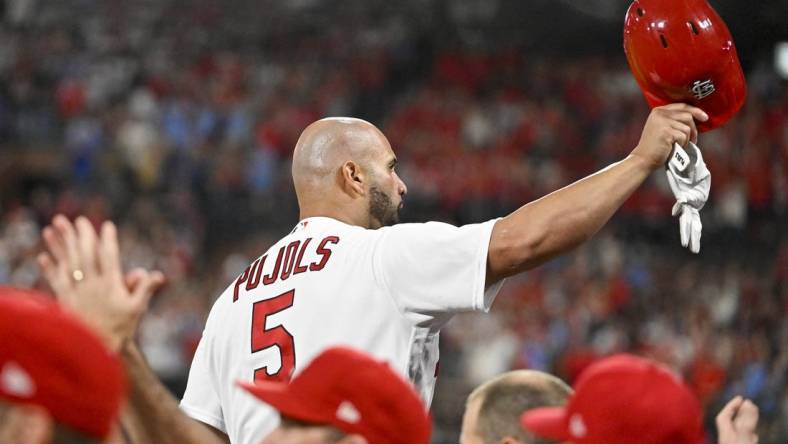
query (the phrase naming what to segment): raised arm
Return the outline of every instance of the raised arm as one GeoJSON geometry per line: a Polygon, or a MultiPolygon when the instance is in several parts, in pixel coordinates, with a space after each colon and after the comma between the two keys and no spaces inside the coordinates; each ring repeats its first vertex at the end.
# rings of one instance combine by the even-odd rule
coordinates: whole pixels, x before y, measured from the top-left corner
{"type": "Polygon", "coordinates": [[[230,442],[226,434],[187,416],[180,409],[177,401],[163,385],[149,367],[142,354],[133,342],[127,342],[122,352],[131,386],[127,412],[123,417],[123,424],[137,440],[134,442],[201,444],[222,444],[230,442]]]}
{"type": "Polygon", "coordinates": [[[596,233],[625,201],[655,169],[662,167],[670,154],[674,141],[684,146],[690,140],[696,141],[697,133],[694,120],[704,121],[709,118],[703,111],[685,104],[673,104],[653,109],[646,122],[639,143],[628,157],[602,170],[537,200],[525,205],[496,223],[491,236],[488,257],[487,286],[491,285],[501,279],[535,267],[583,243],[596,233]]]}
{"type": "Polygon", "coordinates": [[[80,216],[74,225],[63,216],[57,216],[50,227],[45,228],[43,235],[49,253],[42,254],[38,259],[44,275],[62,306],[72,311],[101,336],[110,348],[123,356],[131,388],[130,398],[122,419],[122,425],[134,443],[150,443],[217,444],[230,442],[225,435],[189,417],[180,411],[177,401],[149,368],[133,341],[140,317],[147,309],[150,297],[164,282],[163,274],[139,269],[124,277],[120,263],[116,228],[111,222],[104,223],[99,237],[88,220],[80,216]]]}

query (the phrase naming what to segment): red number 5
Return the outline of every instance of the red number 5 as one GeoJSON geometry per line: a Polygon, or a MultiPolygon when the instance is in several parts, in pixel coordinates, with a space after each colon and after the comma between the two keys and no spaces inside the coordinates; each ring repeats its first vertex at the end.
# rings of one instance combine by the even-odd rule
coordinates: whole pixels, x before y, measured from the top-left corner
{"type": "Polygon", "coordinates": [[[284,381],[289,380],[295,367],[295,352],[293,336],[281,325],[268,329],[265,324],[268,316],[278,313],[288,308],[292,307],[294,299],[294,289],[273,298],[264,300],[254,303],[253,307],[251,341],[251,352],[254,353],[275,346],[279,348],[281,359],[281,367],[274,373],[269,373],[266,365],[254,371],[254,381],[260,381],[266,380],[273,381],[284,381]]]}

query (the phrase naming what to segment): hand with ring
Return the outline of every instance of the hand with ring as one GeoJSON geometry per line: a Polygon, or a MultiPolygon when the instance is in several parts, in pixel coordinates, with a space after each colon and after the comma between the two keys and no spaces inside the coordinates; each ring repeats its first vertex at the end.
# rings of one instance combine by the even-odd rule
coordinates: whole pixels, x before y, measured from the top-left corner
{"type": "Polygon", "coordinates": [[[102,336],[112,350],[119,351],[125,341],[133,338],[142,314],[146,311],[151,296],[165,282],[163,274],[157,271],[150,272],[142,269],[136,269],[124,277],[120,261],[116,226],[111,222],[104,222],[98,235],[86,217],[79,217],[73,224],[61,214],[53,219],[52,224],[43,230],[43,236],[48,252],[39,255],[38,262],[47,281],[61,304],[72,311],[102,336]]]}

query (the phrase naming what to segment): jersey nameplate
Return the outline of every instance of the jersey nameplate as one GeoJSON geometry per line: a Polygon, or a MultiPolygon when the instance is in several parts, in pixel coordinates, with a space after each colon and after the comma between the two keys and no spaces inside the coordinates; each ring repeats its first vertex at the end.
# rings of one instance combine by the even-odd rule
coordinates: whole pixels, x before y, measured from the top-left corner
{"type": "Polygon", "coordinates": [[[256,288],[262,283],[265,287],[276,282],[286,280],[292,276],[309,271],[313,272],[322,270],[328,262],[332,254],[331,246],[338,244],[340,239],[336,236],[327,236],[317,244],[317,248],[313,250],[308,249],[312,239],[296,240],[279,249],[273,266],[264,275],[264,268],[268,257],[268,253],[249,265],[234,283],[233,302],[238,301],[239,292],[243,287],[247,292],[256,288]],[[309,256],[316,257],[314,261],[305,260],[306,252],[310,252],[309,256]]]}

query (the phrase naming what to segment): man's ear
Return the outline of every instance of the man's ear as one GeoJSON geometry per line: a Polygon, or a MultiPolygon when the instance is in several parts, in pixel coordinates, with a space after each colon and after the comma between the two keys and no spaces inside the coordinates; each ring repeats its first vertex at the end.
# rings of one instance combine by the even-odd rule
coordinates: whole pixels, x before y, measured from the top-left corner
{"type": "Polygon", "coordinates": [[[21,405],[12,407],[6,415],[4,423],[0,432],[0,441],[5,442],[14,442],[30,444],[48,444],[52,439],[54,424],[52,420],[44,409],[34,406],[21,405]]]}
{"type": "Polygon", "coordinates": [[[355,434],[351,434],[344,437],[336,444],[369,444],[366,438],[360,435],[355,434]]]}
{"type": "Polygon", "coordinates": [[[364,183],[366,178],[359,164],[349,160],[342,164],[340,171],[340,179],[341,185],[344,191],[353,197],[364,196],[366,193],[364,183]]]}

